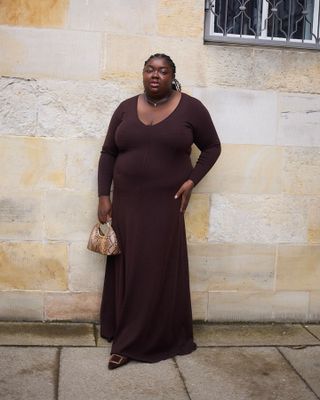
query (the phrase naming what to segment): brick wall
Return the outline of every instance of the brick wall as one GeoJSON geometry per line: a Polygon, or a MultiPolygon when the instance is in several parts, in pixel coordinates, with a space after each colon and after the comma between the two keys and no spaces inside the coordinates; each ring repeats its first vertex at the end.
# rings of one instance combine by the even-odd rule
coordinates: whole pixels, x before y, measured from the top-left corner
{"type": "MultiPolygon", "coordinates": [[[[118,102],[142,91],[141,73],[144,60],[153,52],[166,52],[174,59],[184,91],[200,99],[209,109],[223,145],[222,155],[213,169],[195,189],[186,216],[194,319],[217,321],[247,320],[310,321],[320,320],[320,66],[320,53],[316,51],[228,45],[203,45],[203,1],[141,0],[126,2],[111,0],[5,0],[0,2],[0,118],[1,165],[0,224],[0,319],[45,320],[97,320],[106,258],[86,251],[88,233],[96,219],[97,197],[96,177],[98,157],[110,117],[118,102]]],[[[194,161],[199,153],[195,147],[193,154],[194,161]]]]}

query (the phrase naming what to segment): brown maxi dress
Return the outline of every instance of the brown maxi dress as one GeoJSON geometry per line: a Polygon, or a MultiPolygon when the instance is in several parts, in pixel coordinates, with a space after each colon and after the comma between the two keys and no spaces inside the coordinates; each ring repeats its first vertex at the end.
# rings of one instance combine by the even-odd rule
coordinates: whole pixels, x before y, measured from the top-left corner
{"type": "Polygon", "coordinates": [[[155,362],[178,355],[188,354],[198,348],[193,339],[192,314],[190,295],[188,261],[184,214],[179,211],[181,198],[175,199],[174,195],[187,179],[192,179],[195,185],[200,181],[217,160],[221,151],[220,141],[208,111],[200,101],[182,92],[179,104],[171,114],[159,123],[147,126],[139,120],[137,112],[138,95],[125,100],[118,107],[112,117],[101,153],[98,171],[98,195],[109,195],[113,180],[112,215],[112,225],[118,237],[122,253],[115,256],[108,256],[100,312],[101,328],[100,335],[112,343],[111,354],[116,353],[142,362],[155,362]],[[191,163],[190,156],[192,142],[202,151],[194,168],[191,163]]]}

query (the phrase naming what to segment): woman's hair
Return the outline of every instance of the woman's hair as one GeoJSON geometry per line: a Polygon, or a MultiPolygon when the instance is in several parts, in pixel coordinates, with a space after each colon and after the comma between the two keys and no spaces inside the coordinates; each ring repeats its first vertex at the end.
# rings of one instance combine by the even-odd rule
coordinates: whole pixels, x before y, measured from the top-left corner
{"type": "Polygon", "coordinates": [[[173,77],[172,85],[172,89],[181,92],[181,85],[179,81],[175,78],[176,68],[176,67],[172,59],[168,55],[161,53],[156,53],[152,55],[145,61],[144,66],[152,59],[155,58],[161,58],[165,59],[167,63],[168,63],[172,70],[174,78],[173,77]]]}

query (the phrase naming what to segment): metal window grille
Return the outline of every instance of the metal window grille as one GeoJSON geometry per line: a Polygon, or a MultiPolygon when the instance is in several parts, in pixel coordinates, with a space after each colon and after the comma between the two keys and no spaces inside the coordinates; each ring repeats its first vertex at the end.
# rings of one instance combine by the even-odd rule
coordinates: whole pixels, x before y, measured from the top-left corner
{"type": "Polygon", "coordinates": [[[211,42],[247,44],[318,49],[320,49],[320,0],[206,0],[205,5],[205,42],[211,42]]]}

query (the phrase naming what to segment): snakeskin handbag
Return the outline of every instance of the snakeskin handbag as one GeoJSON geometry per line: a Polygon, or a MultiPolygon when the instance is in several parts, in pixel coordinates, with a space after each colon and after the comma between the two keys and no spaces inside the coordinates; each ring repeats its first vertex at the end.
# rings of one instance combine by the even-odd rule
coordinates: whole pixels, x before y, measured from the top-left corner
{"type": "Polygon", "coordinates": [[[116,255],[121,253],[116,235],[111,225],[111,220],[106,222],[106,234],[102,231],[100,223],[95,224],[91,232],[87,246],[87,249],[104,255],[116,255]]]}

